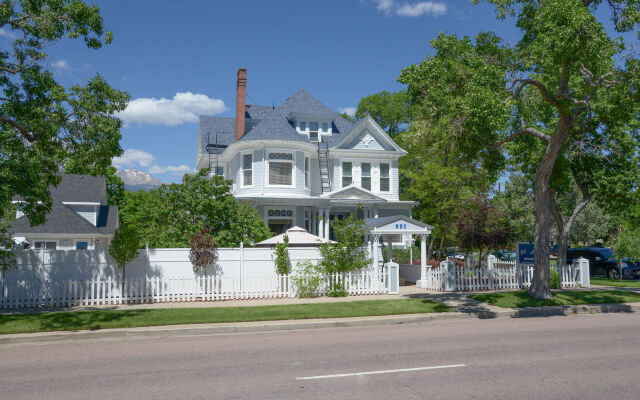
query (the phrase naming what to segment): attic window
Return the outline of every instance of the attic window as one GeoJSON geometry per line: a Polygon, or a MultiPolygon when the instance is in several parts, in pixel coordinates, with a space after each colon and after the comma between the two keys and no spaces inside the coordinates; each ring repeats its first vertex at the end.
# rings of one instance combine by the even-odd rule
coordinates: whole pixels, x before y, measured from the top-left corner
{"type": "Polygon", "coordinates": [[[310,122],[309,125],[309,138],[310,142],[318,142],[319,140],[319,134],[318,130],[319,124],[318,122],[310,122]]]}

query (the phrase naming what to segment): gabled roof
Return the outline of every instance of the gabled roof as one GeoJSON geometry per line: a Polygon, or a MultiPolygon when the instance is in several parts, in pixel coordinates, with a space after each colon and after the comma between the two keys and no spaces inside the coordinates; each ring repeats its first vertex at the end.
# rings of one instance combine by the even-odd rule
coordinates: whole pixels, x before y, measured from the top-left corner
{"type": "Polygon", "coordinates": [[[115,206],[100,206],[97,221],[97,227],[93,225],[70,208],[58,201],[53,201],[51,212],[47,215],[45,224],[34,226],[30,226],[27,216],[25,215],[9,223],[9,230],[14,234],[35,234],[39,233],[48,234],[84,234],[88,235],[101,234],[111,235],[115,232],[118,218],[118,208],[115,206]]]}
{"type": "MultiPolygon", "coordinates": [[[[104,176],[95,176],[80,174],[63,174],[61,182],[56,187],[50,186],[50,193],[52,201],[75,202],[100,203],[103,201],[103,192],[106,186],[106,181],[104,176]]],[[[12,200],[19,201],[23,199],[16,195],[12,200]]]]}
{"type": "Polygon", "coordinates": [[[387,144],[396,151],[406,153],[406,151],[399,146],[375,121],[371,116],[367,115],[363,119],[359,120],[347,135],[342,137],[339,143],[336,143],[333,147],[338,148],[344,148],[366,130],[370,132],[383,142],[387,144]]]}
{"type": "Polygon", "coordinates": [[[380,197],[365,189],[358,187],[352,184],[338,190],[323,194],[321,197],[332,199],[342,200],[342,199],[346,200],[367,201],[381,201],[386,202],[386,199],[380,197]]]}

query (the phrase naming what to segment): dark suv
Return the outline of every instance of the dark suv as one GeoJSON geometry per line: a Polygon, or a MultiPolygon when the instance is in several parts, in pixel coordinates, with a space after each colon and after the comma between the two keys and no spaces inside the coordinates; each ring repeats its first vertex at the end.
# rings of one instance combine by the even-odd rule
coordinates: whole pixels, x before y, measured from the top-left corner
{"type": "MultiPolygon", "coordinates": [[[[571,264],[575,260],[581,257],[588,259],[590,266],[590,275],[599,275],[608,277],[618,279],[620,270],[616,260],[613,257],[613,253],[610,248],[586,247],[581,248],[572,248],[567,250],[567,264],[571,264]]],[[[630,279],[640,278],[640,266],[631,263],[623,260],[623,278],[632,278],[630,279]]]]}

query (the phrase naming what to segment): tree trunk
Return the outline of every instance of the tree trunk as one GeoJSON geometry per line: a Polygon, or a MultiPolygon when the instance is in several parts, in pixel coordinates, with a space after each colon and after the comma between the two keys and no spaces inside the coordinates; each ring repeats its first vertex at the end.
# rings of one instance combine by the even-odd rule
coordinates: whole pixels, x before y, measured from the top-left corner
{"type": "Polygon", "coordinates": [[[436,261],[440,262],[442,259],[442,247],[443,247],[446,236],[446,233],[443,232],[443,234],[441,238],[441,241],[439,246],[438,255],[438,260],[436,261]]]}
{"type": "Polygon", "coordinates": [[[427,261],[430,259],[432,252],[433,254],[433,249],[435,245],[435,238],[432,236],[431,235],[429,242],[428,248],[427,249],[427,253],[426,257],[427,261]]]}
{"type": "Polygon", "coordinates": [[[529,293],[532,297],[540,299],[553,299],[550,287],[550,251],[549,247],[550,237],[550,205],[549,180],[558,155],[565,141],[571,127],[571,118],[565,115],[560,115],[558,123],[537,169],[535,181],[535,204],[536,216],[534,236],[534,270],[529,293]]]}

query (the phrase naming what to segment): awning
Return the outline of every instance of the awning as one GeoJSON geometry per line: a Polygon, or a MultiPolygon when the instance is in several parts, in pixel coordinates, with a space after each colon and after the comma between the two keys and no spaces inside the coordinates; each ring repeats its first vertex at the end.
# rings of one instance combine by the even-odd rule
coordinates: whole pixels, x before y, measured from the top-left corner
{"type": "Polygon", "coordinates": [[[318,237],[318,236],[308,233],[305,229],[296,226],[289,229],[284,233],[262,241],[256,244],[256,247],[274,247],[278,243],[284,243],[284,239],[285,233],[288,237],[290,247],[313,247],[325,243],[336,243],[336,242],[318,237]]]}

